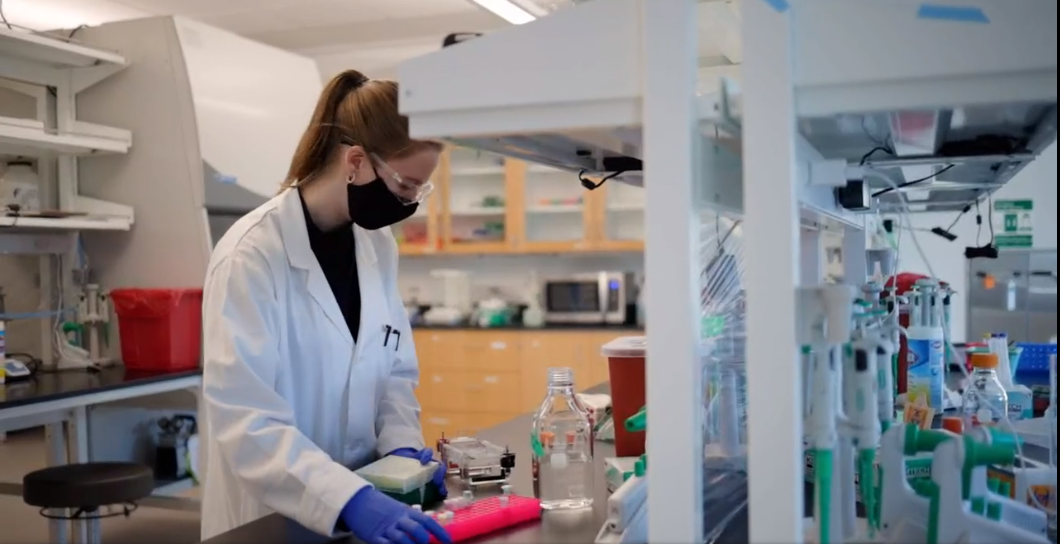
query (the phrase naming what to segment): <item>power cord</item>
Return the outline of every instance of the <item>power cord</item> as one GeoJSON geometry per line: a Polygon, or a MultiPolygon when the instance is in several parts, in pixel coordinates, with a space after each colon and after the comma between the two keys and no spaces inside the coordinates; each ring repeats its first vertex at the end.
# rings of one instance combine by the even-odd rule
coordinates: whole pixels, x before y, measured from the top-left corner
{"type": "Polygon", "coordinates": [[[14,30],[13,26],[9,22],[6,17],[3,10],[3,0],[0,0],[0,22],[6,26],[10,30],[14,30]]]}
{"type": "MultiPolygon", "coordinates": [[[[1023,440],[1019,439],[1019,433],[1008,416],[1007,407],[1001,411],[1001,418],[1000,423],[1016,438],[1015,443],[1016,452],[1019,459],[1024,459],[1023,440]]],[[[930,260],[921,245],[915,231],[910,229],[910,235],[914,245],[928,272],[929,277],[939,285],[941,281],[935,273],[930,260]]],[[[946,337],[944,341],[949,354],[952,358],[952,363],[959,368],[967,381],[971,381],[971,376],[965,364],[957,355],[958,351],[950,339],[946,337]]],[[[913,226],[909,217],[909,204],[904,194],[888,179],[884,178],[898,194],[901,205],[898,209],[900,219],[904,221],[909,227],[913,226]]],[[[1028,494],[1037,508],[1044,512],[1049,512],[1049,509],[1045,507],[1035,493],[1028,494]]],[[[902,328],[902,334],[907,335],[906,329],[902,328]]],[[[971,389],[973,396],[976,395],[975,389],[971,389]]]]}
{"type": "Polygon", "coordinates": [[[876,198],[895,191],[927,181],[931,180],[951,169],[956,165],[954,164],[949,164],[932,174],[921,178],[905,182],[882,189],[872,194],[872,198],[876,198]]]}

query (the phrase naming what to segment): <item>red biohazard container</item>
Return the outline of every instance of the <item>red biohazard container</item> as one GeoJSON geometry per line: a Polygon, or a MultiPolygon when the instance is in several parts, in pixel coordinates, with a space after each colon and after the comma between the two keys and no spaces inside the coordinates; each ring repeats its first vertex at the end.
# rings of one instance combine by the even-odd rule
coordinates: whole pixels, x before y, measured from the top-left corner
{"type": "Polygon", "coordinates": [[[202,289],[118,289],[110,292],[111,301],[118,319],[122,361],[127,370],[146,372],[168,372],[197,369],[200,365],[202,336],[202,289]]]}
{"type": "Polygon", "coordinates": [[[625,421],[646,406],[646,337],[620,337],[601,347],[601,354],[608,359],[615,441],[616,457],[636,457],[645,453],[646,433],[632,433],[626,430],[625,421]]]}

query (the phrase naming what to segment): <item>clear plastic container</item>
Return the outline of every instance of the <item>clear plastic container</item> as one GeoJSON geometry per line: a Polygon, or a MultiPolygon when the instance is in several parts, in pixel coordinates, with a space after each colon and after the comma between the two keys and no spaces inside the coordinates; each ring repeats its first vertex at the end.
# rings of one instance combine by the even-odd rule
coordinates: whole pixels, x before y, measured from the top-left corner
{"type": "Polygon", "coordinates": [[[549,373],[549,385],[545,398],[534,418],[531,440],[533,455],[533,479],[535,496],[541,500],[541,507],[546,510],[563,510],[592,507],[594,494],[593,445],[592,424],[588,411],[582,406],[575,393],[572,368],[550,368],[549,373]]]}
{"type": "Polygon", "coordinates": [[[1003,420],[1006,416],[1008,408],[1008,398],[1004,388],[999,381],[996,371],[999,363],[998,355],[991,353],[974,353],[971,358],[971,362],[973,369],[970,382],[965,390],[962,400],[964,419],[964,426],[966,430],[979,426],[992,426],[1003,420]]]}

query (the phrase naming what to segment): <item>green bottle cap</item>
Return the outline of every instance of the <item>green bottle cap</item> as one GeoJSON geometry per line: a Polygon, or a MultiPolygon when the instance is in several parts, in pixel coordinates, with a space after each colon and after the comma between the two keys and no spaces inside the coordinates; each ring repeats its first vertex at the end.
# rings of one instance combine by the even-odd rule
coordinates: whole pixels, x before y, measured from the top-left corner
{"type": "Polygon", "coordinates": [[[982,497],[973,497],[971,500],[971,511],[978,515],[984,515],[986,509],[985,505],[986,505],[985,499],[982,497]]]}

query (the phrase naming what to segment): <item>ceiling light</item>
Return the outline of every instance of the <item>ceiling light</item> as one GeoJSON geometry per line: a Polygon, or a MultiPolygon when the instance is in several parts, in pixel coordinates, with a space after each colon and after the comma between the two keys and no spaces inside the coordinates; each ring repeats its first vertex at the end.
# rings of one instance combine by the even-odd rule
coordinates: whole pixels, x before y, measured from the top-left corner
{"type": "Polygon", "coordinates": [[[536,19],[538,17],[525,7],[511,0],[471,0],[476,4],[512,24],[518,25],[527,23],[536,19]]]}

